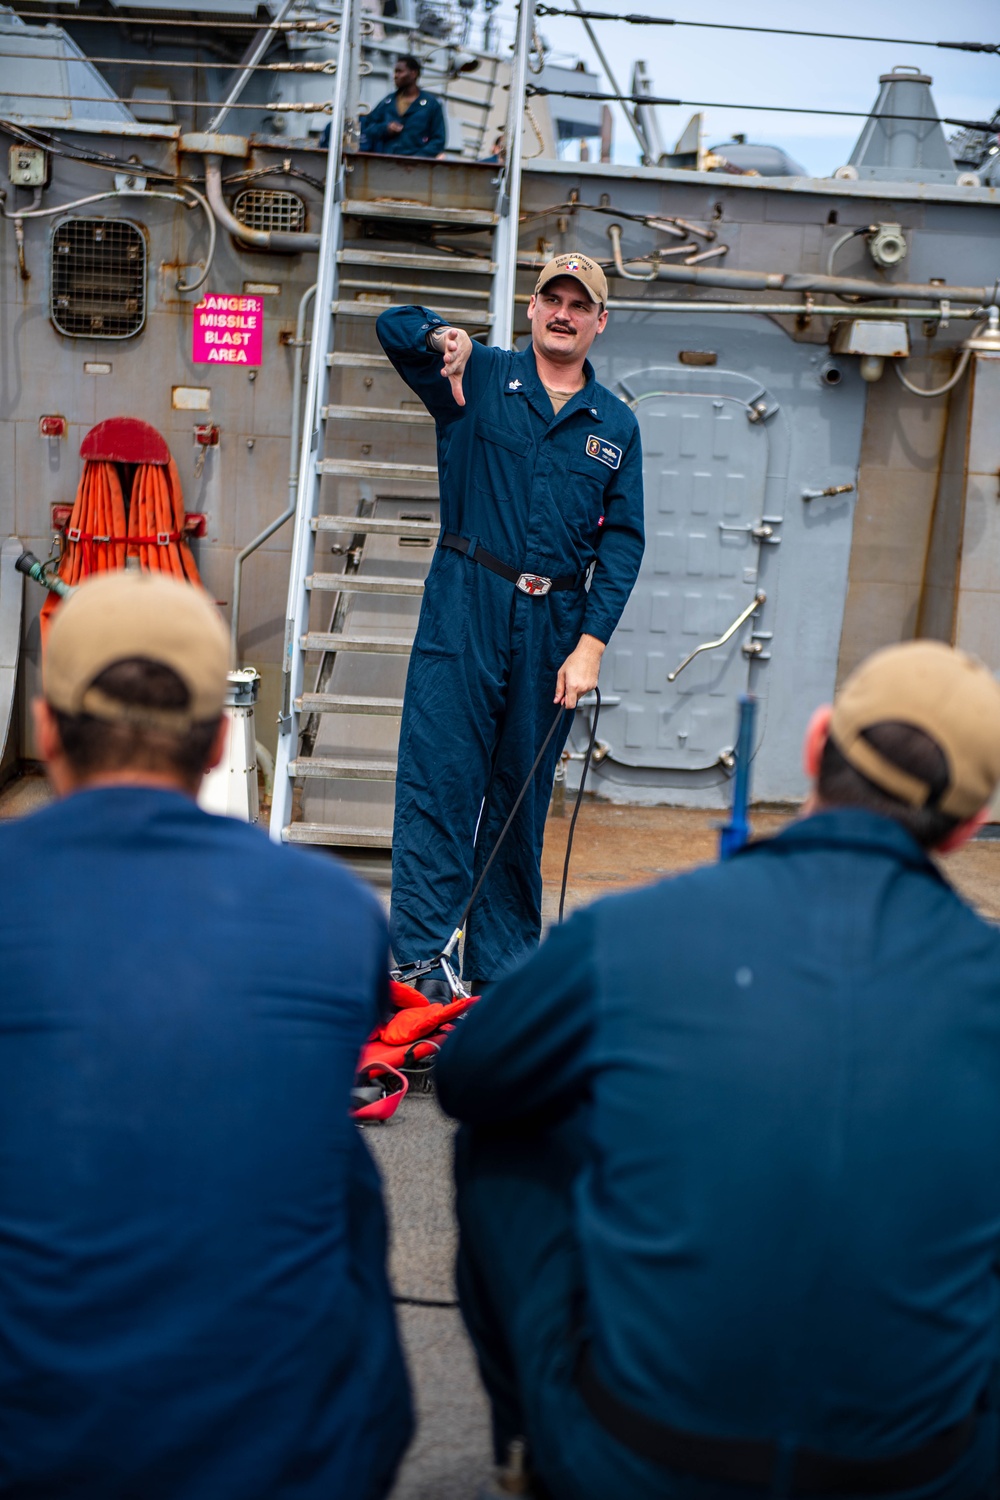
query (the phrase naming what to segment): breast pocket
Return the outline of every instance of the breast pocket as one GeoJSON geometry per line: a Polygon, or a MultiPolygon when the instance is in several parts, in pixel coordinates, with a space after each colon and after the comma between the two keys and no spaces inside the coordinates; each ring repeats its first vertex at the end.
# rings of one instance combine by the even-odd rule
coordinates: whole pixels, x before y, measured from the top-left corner
{"type": "Polygon", "coordinates": [[[523,488],[526,479],[527,461],[533,447],[531,437],[479,418],[476,431],[477,441],[472,478],[474,485],[497,500],[509,499],[523,488]]]}
{"type": "Polygon", "coordinates": [[[604,512],[604,494],[610,471],[603,465],[585,455],[581,457],[570,458],[567,463],[567,482],[563,494],[564,515],[578,519],[586,528],[596,528],[604,512]]]}

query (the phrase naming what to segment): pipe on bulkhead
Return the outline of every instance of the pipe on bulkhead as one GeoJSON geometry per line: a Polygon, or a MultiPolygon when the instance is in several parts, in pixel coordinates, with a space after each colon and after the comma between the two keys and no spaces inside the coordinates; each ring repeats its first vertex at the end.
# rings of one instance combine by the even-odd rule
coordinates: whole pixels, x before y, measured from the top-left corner
{"type": "Polygon", "coordinates": [[[823,292],[835,295],[853,295],[879,299],[908,298],[919,301],[940,301],[943,296],[953,303],[962,302],[988,306],[1000,300],[1000,280],[992,286],[969,287],[934,284],[876,282],[872,280],[807,273],[777,273],[758,271],[690,268],[686,266],[660,265],[657,279],[681,283],[746,291],[823,292]]]}
{"type": "Polygon", "coordinates": [[[963,343],[961,354],[951,377],[939,386],[931,388],[920,387],[912,383],[903,372],[902,363],[894,363],[893,368],[901,384],[910,392],[919,397],[931,399],[948,393],[957,385],[964,375],[972,355],[977,349],[994,354],[1000,350],[1000,309],[996,305],[989,307],[987,320],[978,326],[963,343]]]}
{"type": "Polygon", "coordinates": [[[630,271],[625,267],[622,251],[622,229],[619,224],[614,223],[609,226],[607,233],[612,243],[615,268],[618,275],[624,279],[642,281],[651,281],[657,278],[659,259],[658,253],[654,250],[649,261],[650,271],[630,271]]]}
{"type": "Polygon", "coordinates": [[[241,241],[258,249],[291,252],[318,251],[322,237],[318,233],[255,230],[243,224],[233,215],[225,202],[222,190],[221,157],[213,152],[204,155],[206,195],[216,218],[222,226],[241,241]]]}

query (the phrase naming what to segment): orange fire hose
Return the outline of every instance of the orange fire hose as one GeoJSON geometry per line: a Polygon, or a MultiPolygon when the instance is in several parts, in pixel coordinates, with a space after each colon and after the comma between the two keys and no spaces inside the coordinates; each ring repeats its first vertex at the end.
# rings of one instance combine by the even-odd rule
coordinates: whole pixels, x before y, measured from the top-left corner
{"type": "MultiPolygon", "coordinates": [[[[182,490],[175,462],[171,459],[168,465],[142,464],[136,467],[127,514],[116,464],[103,460],[85,460],[66,534],[66,546],[57,574],[72,587],[91,575],[125,567],[126,557],[136,559],[141,570],[163,572],[198,585],[202,584],[191,550],[183,534],[185,516],[182,490]]],[[[51,617],[60,603],[58,595],[49,593],[41,609],[42,644],[44,649],[51,617]]]]}

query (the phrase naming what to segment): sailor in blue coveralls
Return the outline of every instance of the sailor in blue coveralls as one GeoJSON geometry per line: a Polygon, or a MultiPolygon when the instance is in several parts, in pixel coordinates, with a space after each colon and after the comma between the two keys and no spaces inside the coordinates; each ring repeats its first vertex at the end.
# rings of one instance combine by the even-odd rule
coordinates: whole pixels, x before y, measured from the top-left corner
{"type": "Polygon", "coordinates": [[[419,86],[420,63],[414,56],[406,55],[397,60],[394,70],[395,90],[380,101],[362,121],[360,149],[374,153],[429,157],[436,157],[444,150],[447,132],[442,106],[436,97],[421,90],[419,86]]]}
{"type": "MultiPolygon", "coordinates": [[[[397,60],[394,70],[395,90],[383,98],[361,122],[360,150],[373,153],[435,158],[444,151],[448,130],[440,100],[419,88],[420,61],[412,55],[404,55],[397,60]]],[[[319,144],[324,148],[329,146],[330,128],[329,123],[321,133],[319,144]]]]}
{"type": "Polygon", "coordinates": [[[453,1032],[435,1066],[440,1103],[462,1123],[456,1156],[459,1296],[492,1405],[497,1458],[521,1434],[542,1487],[518,1491],[557,1500],[874,1500],[994,1500],[998,1492],[997,1390],[1000,1322],[1000,932],[968,907],[931,857],[956,848],[976,830],[1000,781],[1000,689],[988,669],[937,641],[893,646],[866,661],[811,723],[804,751],[815,792],[797,822],[730,859],[594,905],[556,928],[524,968],[504,979],[453,1032]]]}
{"type": "Polygon", "coordinates": [[[474,986],[495,979],[536,944],[540,933],[541,847],[554,773],[579,697],[596,687],[601,657],[636,580],[643,551],[642,462],[638,426],[632,410],[597,382],[585,355],[606,322],[607,283],[601,267],[584,255],[566,253],[544,267],[528,307],[533,342],[522,352],[483,347],[424,307],[392,308],[377,321],[378,338],[394,366],[435,417],[437,430],[442,536],[430,568],[408,675],[400,737],[393,842],[392,944],[397,964],[427,959],[440,952],[457,922],[558,710],[565,711],[467,923],[463,969],[474,986]]]}

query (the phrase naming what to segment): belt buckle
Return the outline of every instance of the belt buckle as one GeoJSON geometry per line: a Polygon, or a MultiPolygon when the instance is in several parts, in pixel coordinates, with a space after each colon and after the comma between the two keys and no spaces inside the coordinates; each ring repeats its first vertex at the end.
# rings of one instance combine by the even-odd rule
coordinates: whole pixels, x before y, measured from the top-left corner
{"type": "Polygon", "coordinates": [[[517,579],[515,585],[518,590],[530,596],[543,596],[548,594],[552,586],[552,579],[544,576],[531,573],[521,573],[517,579]]]}

